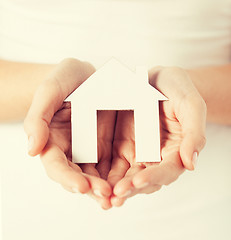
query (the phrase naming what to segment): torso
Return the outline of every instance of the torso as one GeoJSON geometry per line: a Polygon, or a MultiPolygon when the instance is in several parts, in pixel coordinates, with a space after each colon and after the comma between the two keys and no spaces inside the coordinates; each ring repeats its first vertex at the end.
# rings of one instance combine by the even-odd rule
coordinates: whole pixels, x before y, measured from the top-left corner
{"type": "Polygon", "coordinates": [[[64,1],[12,0],[2,0],[1,6],[2,10],[1,15],[0,32],[1,40],[0,57],[27,61],[56,62],[66,57],[74,57],[89,61],[97,66],[102,64],[112,56],[116,57],[128,65],[146,65],[150,67],[156,65],[176,65],[184,67],[193,67],[229,63],[231,54],[231,0],[197,0],[193,1],[187,0],[143,0],[124,0],[98,0],[78,1],[70,0],[64,1]]]}

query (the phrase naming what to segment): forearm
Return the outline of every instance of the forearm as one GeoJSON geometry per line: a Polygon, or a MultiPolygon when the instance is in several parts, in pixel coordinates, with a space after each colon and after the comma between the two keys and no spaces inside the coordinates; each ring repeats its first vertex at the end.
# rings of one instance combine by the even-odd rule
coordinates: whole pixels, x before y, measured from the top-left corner
{"type": "Polygon", "coordinates": [[[207,105],[207,118],[209,122],[213,122],[223,124],[231,125],[231,64],[227,65],[214,67],[210,67],[188,70],[188,72],[191,78],[201,95],[204,99],[207,105]]]}
{"type": "Polygon", "coordinates": [[[0,104],[1,108],[0,113],[0,122],[16,121],[21,120],[25,117],[32,100],[35,91],[38,86],[49,74],[53,69],[55,65],[44,64],[22,63],[0,60],[0,104]]]}

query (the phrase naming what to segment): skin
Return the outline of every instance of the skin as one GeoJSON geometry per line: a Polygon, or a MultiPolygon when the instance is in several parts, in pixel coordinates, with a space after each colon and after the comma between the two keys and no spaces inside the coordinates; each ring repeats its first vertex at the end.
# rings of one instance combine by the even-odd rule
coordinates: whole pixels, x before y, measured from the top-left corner
{"type": "Polygon", "coordinates": [[[24,63],[8,61],[4,60],[0,60],[0,87],[1,91],[0,98],[1,109],[0,114],[0,122],[12,122],[25,120],[24,119],[29,109],[34,94],[39,85],[45,80],[55,67],[55,65],[45,64],[24,63]]]}
{"type": "Polygon", "coordinates": [[[151,70],[150,75],[150,83],[157,88],[158,81],[166,81],[163,85],[159,84],[159,90],[166,94],[170,101],[160,102],[160,120],[161,142],[161,163],[137,163],[135,159],[134,119],[132,112],[118,112],[114,144],[115,151],[115,156],[112,163],[112,169],[109,175],[108,181],[113,183],[113,194],[111,201],[114,206],[121,206],[127,198],[131,197],[137,194],[144,193],[148,194],[159,190],[164,185],[168,185],[177,179],[183,173],[185,169],[192,170],[195,168],[195,158],[193,162],[193,154],[201,151],[204,146],[205,142],[206,106],[202,99],[185,72],[179,69],[160,69],[156,68],[151,70]],[[172,85],[184,85],[183,90],[179,90],[175,92],[169,91],[165,87],[172,85]]]}
{"type": "Polygon", "coordinates": [[[231,109],[230,111],[231,101],[230,93],[231,87],[231,83],[230,79],[231,73],[231,64],[226,64],[226,65],[207,67],[195,69],[187,70],[187,72],[196,87],[206,103],[207,107],[207,118],[209,122],[211,122],[226,125],[231,125],[231,109]]]}
{"type": "Polygon", "coordinates": [[[87,193],[89,196],[98,201],[103,209],[107,209],[111,207],[110,197],[112,193],[111,185],[104,179],[106,179],[111,166],[109,159],[111,158],[111,152],[116,113],[111,111],[107,113],[103,112],[98,112],[98,129],[100,133],[98,136],[98,149],[100,149],[98,156],[98,164],[79,164],[79,165],[72,163],[71,158],[71,107],[70,103],[63,103],[60,109],[56,112],[49,125],[49,137],[46,145],[41,154],[41,159],[49,177],[53,180],[60,183],[65,190],[75,193],[87,193]]]}
{"type": "MultiPolygon", "coordinates": [[[[99,164],[80,164],[79,166],[71,162],[70,149],[70,111],[67,119],[63,122],[62,111],[69,111],[65,108],[58,111],[53,110],[54,117],[51,115],[46,116],[45,120],[46,128],[42,136],[49,133],[48,140],[41,139],[37,140],[37,143],[44,143],[36,149],[36,142],[30,152],[31,155],[35,155],[43,149],[41,155],[42,161],[49,176],[54,180],[60,183],[66,189],[72,192],[76,192],[87,193],[96,200],[98,201],[103,209],[109,209],[112,205],[117,206],[121,206],[127,198],[135,195],[139,193],[151,193],[160,189],[162,185],[166,185],[177,179],[178,177],[186,168],[191,170],[195,168],[192,159],[193,153],[198,152],[202,149],[205,142],[204,131],[206,119],[206,105],[197,90],[189,79],[188,75],[179,69],[163,70],[164,68],[151,69],[150,76],[150,83],[168,96],[170,100],[165,102],[160,106],[161,118],[161,153],[163,161],[159,164],[141,164],[135,162],[134,128],[133,115],[131,111],[113,112],[115,111],[103,111],[98,113],[98,140],[99,164]],[[170,84],[184,86],[176,92],[167,91],[160,87],[170,86],[170,84]],[[191,108],[188,118],[184,118],[184,113],[191,108]],[[165,79],[167,82],[158,86],[158,82],[162,83],[165,79]],[[198,124],[189,125],[192,121],[198,124]],[[62,126],[65,126],[60,137],[62,126]],[[172,75],[176,76],[173,83],[172,75]],[[196,114],[193,119],[191,113],[196,114]],[[67,141],[63,141],[66,137],[67,141]],[[54,123],[56,127],[53,128],[54,123]]],[[[51,112],[49,109],[44,110],[41,106],[41,98],[45,100],[44,106],[54,110],[55,106],[52,106],[54,95],[58,92],[50,82],[50,88],[47,84],[38,90],[33,101],[31,108],[25,121],[25,128],[29,136],[33,136],[33,127],[38,126],[33,118],[35,114],[43,113],[42,119],[44,119],[44,113],[51,112]],[[44,98],[44,92],[47,92],[47,97],[44,98]]],[[[58,75],[53,78],[57,80],[61,74],[58,71],[58,75]]],[[[55,100],[59,97],[55,95],[55,100]]]]}
{"type": "Polygon", "coordinates": [[[39,154],[49,177],[59,183],[67,190],[73,192],[87,193],[97,201],[103,209],[108,209],[112,206],[121,206],[126,199],[140,193],[151,193],[160,189],[162,185],[167,185],[176,180],[186,169],[193,170],[196,162],[195,153],[199,154],[205,143],[205,131],[206,117],[211,121],[226,124],[231,124],[231,112],[228,107],[231,103],[230,93],[231,85],[230,77],[231,73],[231,65],[220,66],[189,70],[185,70],[177,67],[155,67],[149,71],[150,84],[170,99],[160,104],[161,150],[162,162],[158,164],[140,164],[135,162],[133,115],[130,111],[119,112],[105,111],[98,113],[98,140],[99,164],[86,164],[76,165],[71,162],[70,149],[70,105],[63,103],[64,99],[92,74],[95,70],[93,66],[88,63],[79,61],[75,59],[66,59],[57,65],[47,65],[20,63],[14,63],[1,61],[0,78],[2,89],[8,89],[9,85],[4,80],[17,84],[21,78],[24,85],[19,95],[18,89],[14,88],[15,99],[20,95],[21,97],[14,104],[19,111],[13,116],[7,108],[13,103],[3,105],[1,121],[17,120],[22,118],[30,105],[24,124],[29,141],[29,155],[34,156],[39,154]],[[18,66],[19,71],[16,80],[14,71],[18,66]],[[29,83],[32,76],[34,80],[33,87],[29,83]],[[25,103],[21,105],[20,99],[25,103]]]}

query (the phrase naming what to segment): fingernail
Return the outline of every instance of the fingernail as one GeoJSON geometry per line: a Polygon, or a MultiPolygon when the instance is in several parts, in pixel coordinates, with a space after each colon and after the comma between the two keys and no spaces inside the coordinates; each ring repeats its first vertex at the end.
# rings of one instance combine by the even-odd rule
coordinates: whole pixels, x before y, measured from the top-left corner
{"type": "Polygon", "coordinates": [[[133,191],[129,190],[127,191],[121,196],[119,197],[125,197],[129,196],[132,192],[133,191]]]}
{"type": "Polygon", "coordinates": [[[136,188],[144,188],[148,186],[150,184],[147,182],[142,183],[137,185],[136,183],[136,188]]]}
{"type": "Polygon", "coordinates": [[[78,189],[74,187],[73,189],[72,187],[72,191],[75,193],[80,193],[78,189]]]}
{"type": "Polygon", "coordinates": [[[96,189],[93,191],[95,195],[99,197],[103,197],[102,193],[97,189],[96,189]]]}
{"type": "Polygon", "coordinates": [[[28,140],[28,151],[30,152],[32,150],[34,143],[34,137],[32,136],[30,136],[28,140]]]}
{"type": "Polygon", "coordinates": [[[196,152],[193,153],[192,162],[195,170],[197,163],[198,157],[198,153],[196,152]]]}

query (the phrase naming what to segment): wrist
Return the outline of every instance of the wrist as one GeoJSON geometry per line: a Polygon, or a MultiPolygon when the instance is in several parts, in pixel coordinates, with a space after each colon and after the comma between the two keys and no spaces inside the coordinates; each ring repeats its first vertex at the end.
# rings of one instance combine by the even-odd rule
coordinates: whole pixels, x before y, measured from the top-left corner
{"type": "Polygon", "coordinates": [[[205,102],[207,101],[206,96],[203,91],[203,82],[200,75],[197,71],[198,70],[192,69],[185,69],[185,70],[189,76],[192,82],[201,96],[204,100],[205,102]]]}

